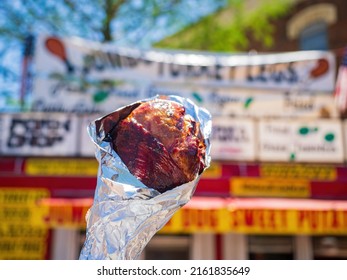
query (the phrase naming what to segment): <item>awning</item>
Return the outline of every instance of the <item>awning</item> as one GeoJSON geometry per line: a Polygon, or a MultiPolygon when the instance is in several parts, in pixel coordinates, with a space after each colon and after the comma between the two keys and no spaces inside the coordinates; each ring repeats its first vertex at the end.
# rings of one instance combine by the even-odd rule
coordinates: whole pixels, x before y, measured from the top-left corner
{"type": "MultiPolygon", "coordinates": [[[[161,231],[163,233],[192,233],[196,232],[227,233],[268,234],[308,234],[312,235],[343,234],[347,234],[347,201],[303,199],[257,198],[230,198],[208,197],[193,197],[190,202],[177,212],[161,231]]],[[[40,205],[49,208],[48,215],[43,222],[50,227],[72,227],[85,228],[85,215],[92,204],[93,199],[61,199],[49,198],[41,201],[40,205]]]]}

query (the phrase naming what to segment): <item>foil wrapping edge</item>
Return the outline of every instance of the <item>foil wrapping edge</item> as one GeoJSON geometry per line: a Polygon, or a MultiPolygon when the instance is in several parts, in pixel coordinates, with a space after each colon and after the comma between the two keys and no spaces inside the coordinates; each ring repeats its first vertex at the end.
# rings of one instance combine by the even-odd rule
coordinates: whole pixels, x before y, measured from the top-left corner
{"type": "MultiPolygon", "coordinates": [[[[162,193],[147,187],[131,174],[123,162],[111,147],[110,143],[103,140],[105,136],[97,131],[96,121],[88,125],[88,133],[96,147],[96,158],[99,163],[97,182],[93,204],[86,216],[87,227],[86,234],[86,239],[80,254],[79,260],[102,260],[106,259],[121,260],[139,259],[141,253],[154,234],[158,231],[168,222],[175,212],[190,200],[201,176],[198,176],[192,181],[162,193]]],[[[210,164],[210,144],[209,140],[212,124],[210,115],[205,109],[197,107],[191,100],[174,96],[167,97],[184,105],[188,113],[192,115],[200,124],[206,146],[205,170],[210,164]]]]}

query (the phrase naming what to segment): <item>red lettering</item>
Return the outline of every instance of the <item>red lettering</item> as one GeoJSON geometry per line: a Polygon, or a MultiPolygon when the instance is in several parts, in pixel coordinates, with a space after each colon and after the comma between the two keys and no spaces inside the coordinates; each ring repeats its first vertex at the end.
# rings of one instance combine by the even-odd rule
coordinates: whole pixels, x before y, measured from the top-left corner
{"type": "Polygon", "coordinates": [[[325,211],[321,211],[322,215],[322,227],[323,229],[327,229],[328,227],[328,211],[324,210],[325,211]]]}
{"type": "Polygon", "coordinates": [[[286,228],[287,226],[287,211],[285,210],[281,210],[281,224],[283,228],[286,228]]]}
{"type": "Polygon", "coordinates": [[[299,211],[298,214],[298,225],[299,229],[301,226],[302,228],[307,217],[307,212],[305,211],[299,211]]]}
{"type": "Polygon", "coordinates": [[[182,217],[183,223],[182,221],[184,229],[188,229],[190,226],[191,225],[190,220],[190,210],[186,209],[183,208],[182,211],[182,217]]]}
{"type": "MultiPolygon", "coordinates": [[[[231,227],[233,228],[237,228],[239,224],[238,223],[237,215],[237,211],[233,210],[235,211],[230,211],[230,217],[231,227]]],[[[240,209],[239,211],[241,211],[240,209]]]]}
{"type": "Polygon", "coordinates": [[[205,210],[202,210],[198,209],[197,211],[196,209],[197,215],[197,226],[200,228],[202,228],[204,224],[204,218],[205,210]]]}
{"type": "Polygon", "coordinates": [[[48,224],[49,224],[51,219],[49,215],[47,216],[46,216],[43,218],[45,223],[48,224]]]}
{"type": "Polygon", "coordinates": [[[338,214],[337,211],[333,210],[332,213],[332,227],[334,228],[338,228],[339,226],[338,218],[338,214]]]}
{"type": "Polygon", "coordinates": [[[249,226],[253,226],[254,220],[254,214],[252,210],[246,210],[244,211],[245,225],[249,226]]]}
{"type": "Polygon", "coordinates": [[[318,220],[319,218],[318,211],[310,211],[310,227],[313,229],[317,229],[319,221],[318,223],[318,220]]]}
{"type": "Polygon", "coordinates": [[[258,213],[259,226],[262,228],[266,227],[265,226],[264,219],[264,211],[266,210],[261,210],[257,211],[258,213]]]}
{"type": "Polygon", "coordinates": [[[276,227],[275,224],[275,211],[273,210],[269,210],[269,227],[273,229],[277,228],[276,227]]]}
{"type": "Polygon", "coordinates": [[[218,211],[216,210],[211,210],[210,213],[210,224],[212,228],[217,228],[218,224],[218,211]]]}

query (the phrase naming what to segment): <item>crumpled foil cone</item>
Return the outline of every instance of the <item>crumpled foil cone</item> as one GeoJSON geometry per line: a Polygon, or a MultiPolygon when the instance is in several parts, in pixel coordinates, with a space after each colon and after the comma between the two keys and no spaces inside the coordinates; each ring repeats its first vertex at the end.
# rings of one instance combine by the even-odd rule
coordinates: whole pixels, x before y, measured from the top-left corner
{"type": "Polygon", "coordinates": [[[137,103],[157,98],[166,98],[180,103],[186,108],[186,112],[191,115],[200,123],[200,127],[205,140],[206,147],[205,170],[210,164],[210,152],[211,116],[208,111],[195,105],[191,100],[175,96],[169,96],[161,97],[158,96],[133,103],[93,122],[88,127],[89,135],[96,146],[96,157],[99,163],[97,182],[93,204],[86,215],[87,227],[85,242],[80,254],[80,261],[89,259],[96,260],[112,259],[117,260],[130,260],[139,258],[143,250],[154,234],[164,226],[178,209],[185,205],[191,198],[201,175],[199,175],[192,181],[165,192],[161,193],[154,189],[148,187],[131,174],[116,152],[112,148],[108,138],[108,128],[103,125],[103,120],[111,115],[113,119],[128,115],[137,103]]]}

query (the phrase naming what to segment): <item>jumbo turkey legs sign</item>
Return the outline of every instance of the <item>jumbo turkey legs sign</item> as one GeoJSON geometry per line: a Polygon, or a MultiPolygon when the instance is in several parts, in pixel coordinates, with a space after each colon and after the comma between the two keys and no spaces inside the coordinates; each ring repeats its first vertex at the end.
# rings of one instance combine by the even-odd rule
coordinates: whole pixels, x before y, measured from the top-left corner
{"type": "Polygon", "coordinates": [[[255,89],[277,90],[281,96],[286,91],[316,91],[329,93],[334,89],[335,69],[334,57],[331,52],[313,51],[253,55],[245,54],[219,54],[192,52],[177,52],[171,51],[126,49],[118,48],[113,45],[91,42],[76,38],[58,38],[47,36],[40,36],[36,41],[35,60],[36,77],[34,81],[32,110],[39,111],[90,112],[109,112],[118,107],[143,98],[150,97],[156,94],[172,94],[172,88],[176,88],[175,94],[190,98],[199,102],[203,107],[215,106],[205,97],[219,90],[228,91],[232,88],[255,89]]]}

